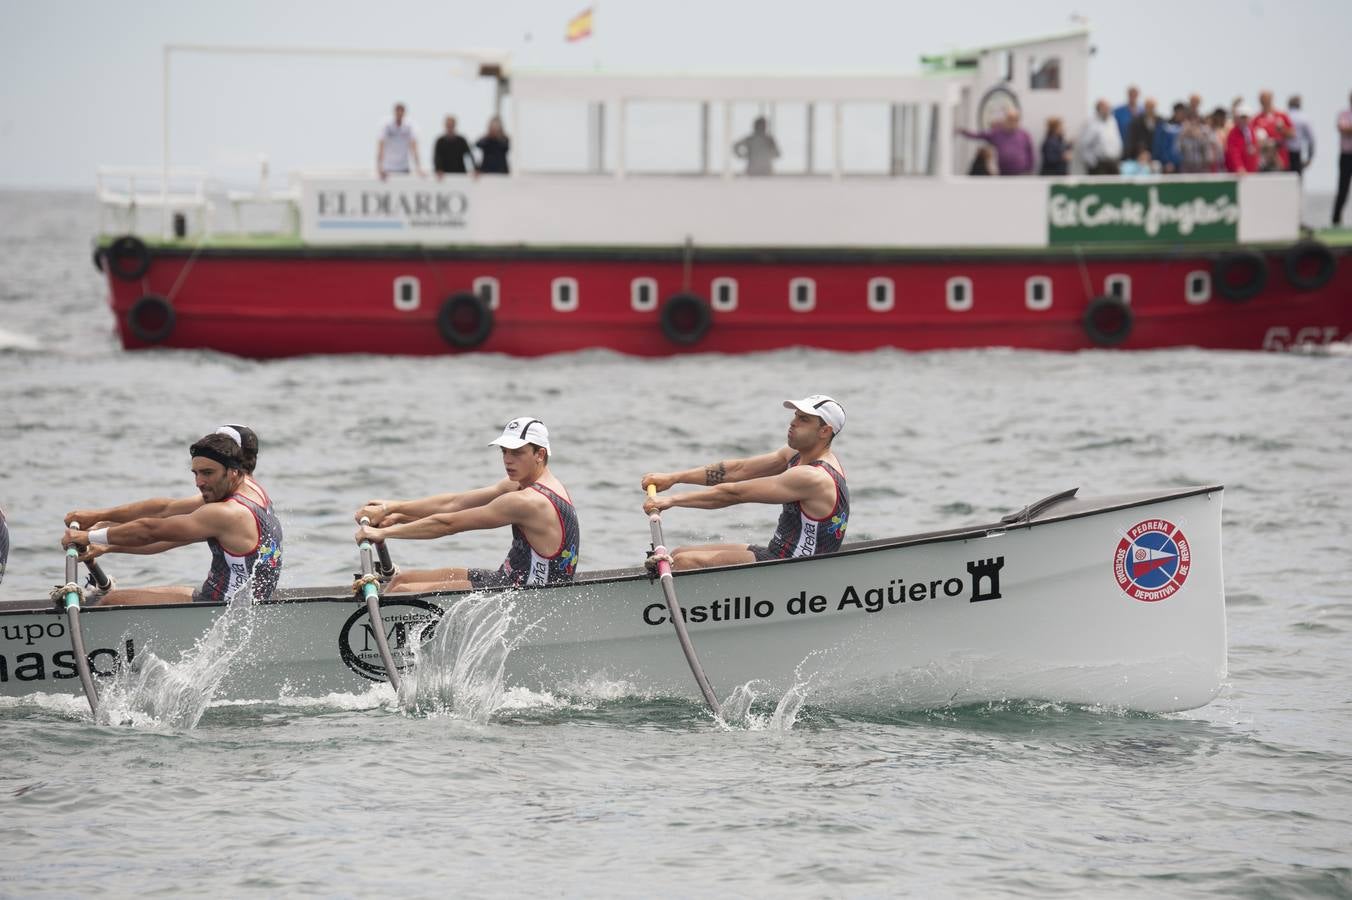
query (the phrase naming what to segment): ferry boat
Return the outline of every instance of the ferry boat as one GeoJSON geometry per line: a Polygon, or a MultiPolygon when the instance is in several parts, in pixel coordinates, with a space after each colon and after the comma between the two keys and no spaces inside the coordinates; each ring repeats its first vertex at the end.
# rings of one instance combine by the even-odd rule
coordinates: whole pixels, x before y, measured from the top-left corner
{"type": "Polygon", "coordinates": [[[1301,228],[1301,185],[1296,174],[1119,177],[970,177],[964,174],[977,144],[959,135],[1018,109],[1036,144],[1046,118],[1059,115],[1074,138],[1090,113],[1088,30],[925,58],[916,75],[624,75],[516,70],[504,54],[462,54],[492,86],[514,142],[510,176],[376,179],[375,173],[298,172],[286,191],[219,192],[206,172],[170,168],[167,136],[160,171],[100,170],[101,227],[95,250],[124,347],[208,348],[256,358],[319,353],[431,354],[493,352],[529,356],[597,347],[651,357],[688,352],[738,352],[804,346],[843,351],[1001,346],[1069,351],[1092,347],[1278,349],[1346,341],[1352,334],[1352,242],[1347,231],[1312,235],[1301,228]],[[770,176],[747,176],[734,148],[756,114],[765,116],[782,153],[770,176]],[[221,227],[222,213],[261,204],[281,206],[286,227],[262,235],[221,227]],[[530,123],[576,117],[570,146],[530,123]]]}

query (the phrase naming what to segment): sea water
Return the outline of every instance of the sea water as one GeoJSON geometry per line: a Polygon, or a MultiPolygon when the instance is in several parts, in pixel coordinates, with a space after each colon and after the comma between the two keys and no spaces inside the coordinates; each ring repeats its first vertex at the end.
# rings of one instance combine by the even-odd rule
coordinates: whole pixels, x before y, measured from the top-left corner
{"type": "MultiPolygon", "coordinates": [[[[399,697],[383,683],[356,694],[212,700],[213,684],[245,665],[266,623],[228,620],[232,635],[205,634],[199,657],[158,659],[108,721],[93,722],[81,696],[35,696],[0,702],[0,895],[136,895],[1005,896],[1347,896],[1352,893],[1352,512],[1352,359],[1203,351],[1049,354],[1003,351],[840,354],[805,351],[638,360],[599,351],[528,360],[481,355],[435,358],[332,357],[256,362],[202,352],[122,353],[88,249],[96,212],[85,195],[0,194],[0,453],[0,495],[14,538],[0,600],[43,596],[61,575],[61,516],[72,508],[193,492],[186,446],[222,422],[247,422],[262,438],[258,477],[274,497],[287,534],[284,586],[345,583],[357,565],[352,514],[361,502],[485,485],[503,474],[491,440],[509,418],[528,413],[550,424],[554,468],[583,511],[582,569],[638,564],[649,542],[639,477],[781,446],[788,418],[779,401],[823,390],[842,400],[850,419],[836,446],[852,487],[852,541],[992,520],[1046,494],[1078,485],[1083,495],[1222,482],[1230,673],[1218,699],[1202,709],[1164,716],[1019,700],[970,707],[837,709],[813,700],[823,660],[805,660],[792,691],[712,680],[726,711],[720,722],[695,703],[656,696],[605,678],[534,693],[502,680],[511,603],[482,603],[423,648],[428,664],[399,697]]],[[[674,510],[663,517],[668,542],[766,539],[777,511],[744,506],[720,511],[674,510]]],[[[496,565],[508,539],[496,532],[394,546],[400,566],[496,565]]],[[[189,547],[158,557],[105,557],[121,585],[200,582],[207,552],[189,547]]]]}

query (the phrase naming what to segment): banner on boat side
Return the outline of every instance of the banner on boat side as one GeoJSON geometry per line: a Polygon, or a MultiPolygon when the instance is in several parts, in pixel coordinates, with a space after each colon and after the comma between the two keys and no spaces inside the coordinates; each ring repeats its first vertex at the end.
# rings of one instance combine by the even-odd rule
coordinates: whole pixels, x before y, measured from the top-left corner
{"type": "MultiPolygon", "coordinates": [[[[420,599],[382,598],[380,604],[380,626],[384,632],[396,668],[402,671],[414,662],[414,649],[410,642],[419,636],[425,640],[431,636],[426,626],[439,620],[443,610],[435,604],[420,599]]],[[[386,679],[386,670],[380,657],[372,623],[365,606],[360,606],[348,617],[338,633],[338,645],[341,659],[353,672],[369,680],[382,681],[386,679]]]]}
{"type": "Polygon", "coordinates": [[[1237,183],[1232,181],[1180,182],[1169,181],[1157,183],[1051,184],[1049,188],[1047,214],[1049,243],[1053,245],[1116,242],[1234,242],[1237,238],[1240,215],[1237,183]]]}
{"type": "Polygon", "coordinates": [[[1120,588],[1134,599],[1145,602],[1159,602],[1172,596],[1184,585],[1190,571],[1191,556],[1189,543],[1179,527],[1164,519],[1148,519],[1138,523],[1124,533],[1114,553],[1113,569],[1115,578],[1120,588]]]}
{"type": "Polygon", "coordinates": [[[400,243],[451,242],[464,239],[469,222],[469,199],[465,191],[444,183],[392,177],[386,181],[338,181],[306,180],[302,182],[300,218],[302,240],[313,243],[400,243]]]}

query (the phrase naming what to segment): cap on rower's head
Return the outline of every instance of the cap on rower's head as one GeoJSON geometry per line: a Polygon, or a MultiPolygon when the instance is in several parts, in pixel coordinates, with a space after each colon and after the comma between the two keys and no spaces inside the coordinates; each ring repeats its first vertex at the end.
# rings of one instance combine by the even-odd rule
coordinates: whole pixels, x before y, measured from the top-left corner
{"type": "Polygon", "coordinates": [[[833,434],[837,434],[843,429],[845,422],[845,411],[838,401],[826,395],[817,394],[795,401],[787,400],[782,403],[785,409],[796,409],[806,414],[819,417],[826,424],[832,428],[833,434]]]}
{"type": "Polygon", "coordinates": [[[550,451],[548,431],[543,422],[531,416],[521,416],[511,420],[504,428],[503,433],[489,444],[509,449],[517,449],[529,443],[550,451]]]}

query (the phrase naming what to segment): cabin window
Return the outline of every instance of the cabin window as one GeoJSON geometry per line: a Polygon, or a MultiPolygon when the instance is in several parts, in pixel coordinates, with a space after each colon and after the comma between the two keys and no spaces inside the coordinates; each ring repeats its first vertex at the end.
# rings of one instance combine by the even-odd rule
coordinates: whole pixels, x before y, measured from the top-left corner
{"type": "Polygon", "coordinates": [[[1060,57],[1029,57],[1030,90],[1059,90],[1061,86],[1061,74],[1060,57]]]}
{"type": "Polygon", "coordinates": [[[958,312],[968,311],[972,308],[974,300],[972,281],[970,277],[962,276],[957,276],[948,279],[946,283],[946,305],[948,310],[958,312]]]}
{"type": "Polygon", "coordinates": [[[413,276],[401,276],[395,278],[393,282],[393,305],[396,310],[403,311],[410,311],[418,309],[420,305],[420,282],[418,278],[413,276]]]}
{"type": "Polygon", "coordinates": [[[895,289],[893,279],[885,277],[875,277],[868,282],[867,301],[868,308],[875,312],[887,312],[893,309],[895,304],[895,289]]]}
{"type": "Polygon", "coordinates": [[[796,312],[809,312],[815,308],[815,281],[810,278],[801,277],[791,279],[789,287],[789,303],[790,309],[796,312]]]}
{"type": "Polygon", "coordinates": [[[1105,294],[1119,299],[1126,303],[1131,303],[1131,277],[1126,274],[1110,274],[1105,280],[1105,294]]]}
{"type": "Polygon", "coordinates": [[[500,296],[499,284],[496,278],[488,276],[484,276],[475,279],[472,283],[473,293],[480,297],[488,304],[489,308],[495,310],[499,308],[500,296]]]}
{"type": "Polygon", "coordinates": [[[1026,279],[1025,292],[1025,301],[1027,309],[1035,311],[1044,311],[1052,307],[1052,283],[1050,278],[1046,276],[1033,276],[1026,279]]]}
{"type": "Polygon", "coordinates": [[[1205,270],[1193,270],[1186,275],[1185,290],[1185,298],[1188,303],[1199,305],[1209,301],[1211,297],[1211,273],[1205,270]]]}
{"type": "Polygon", "coordinates": [[[631,280],[631,306],[634,311],[641,312],[651,312],[657,308],[657,287],[655,279],[648,277],[641,277],[631,280]]]}
{"type": "Polygon", "coordinates": [[[721,312],[731,312],[737,308],[738,300],[738,285],[735,279],[727,277],[722,277],[713,279],[711,287],[712,300],[711,305],[713,310],[721,312]]]}
{"type": "Polygon", "coordinates": [[[577,280],[571,277],[560,277],[553,279],[551,287],[551,303],[553,310],[561,312],[571,312],[577,310],[579,303],[579,296],[577,280]]]}

